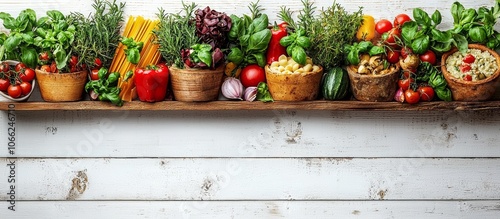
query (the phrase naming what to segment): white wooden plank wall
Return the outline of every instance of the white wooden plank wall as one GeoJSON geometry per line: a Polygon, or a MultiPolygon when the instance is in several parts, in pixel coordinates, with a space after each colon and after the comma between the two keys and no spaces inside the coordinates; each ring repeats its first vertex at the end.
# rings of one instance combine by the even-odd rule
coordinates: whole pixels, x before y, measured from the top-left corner
{"type": "MultiPolygon", "coordinates": [[[[165,112],[98,112],[82,111],[60,112],[16,112],[16,159],[12,159],[7,150],[8,112],[0,112],[0,218],[466,218],[500,218],[500,114],[496,111],[466,112],[384,112],[342,111],[268,111],[165,112]],[[8,181],[13,160],[15,163],[15,211],[8,210],[11,190],[8,181]]],[[[453,1],[380,1],[339,1],[344,7],[352,11],[363,5],[365,12],[379,18],[393,18],[398,12],[410,13],[413,8],[420,7],[430,13],[439,8],[444,16],[444,27],[451,22],[450,7],[453,1]]],[[[15,15],[26,7],[35,8],[40,17],[48,9],[57,9],[66,12],[77,10],[88,14],[91,10],[91,1],[9,1],[0,2],[0,10],[15,15]]],[[[142,15],[153,18],[159,6],[171,12],[180,11],[180,1],[131,1],[127,2],[126,15],[142,15]]],[[[197,4],[232,14],[248,13],[246,6],[250,1],[201,1],[197,4]]],[[[272,22],[276,19],[276,13],[285,2],[260,0],[272,22]]],[[[493,4],[494,0],[462,1],[467,8],[493,4]]],[[[285,4],[294,10],[301,7],[300,0],[292,0],[285,4]]],[[[329,6],[333,1],[315,1],[318,8],[329,6]]]]}

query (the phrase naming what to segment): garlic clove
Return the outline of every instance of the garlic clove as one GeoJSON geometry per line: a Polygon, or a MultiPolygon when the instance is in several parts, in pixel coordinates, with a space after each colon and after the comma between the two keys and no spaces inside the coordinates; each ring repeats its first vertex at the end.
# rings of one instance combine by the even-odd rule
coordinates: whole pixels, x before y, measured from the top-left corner
{"type": "Polygon", "coordinates": [[[252,102],[253,101],[256,99],[257,91],[257,87],[247,87],[245,90],[244,96],[244,100],[252,102]]]}
{"type": "Polygon", "coordinates": [[[243,86],[239,79],[237,79],[233,77],[227,77],[223,83],[221,88],[223,96],[229,99],[237,99],[241,100],[242,99],[243,91],[243,86]]]}

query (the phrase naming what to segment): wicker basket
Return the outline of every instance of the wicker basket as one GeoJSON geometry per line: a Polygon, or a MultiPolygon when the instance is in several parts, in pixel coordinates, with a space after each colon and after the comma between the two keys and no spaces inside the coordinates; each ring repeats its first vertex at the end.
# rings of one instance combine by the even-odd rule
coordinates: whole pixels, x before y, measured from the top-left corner
{"type": "Polygon", "coordinates": [[[311,72],[299,74],[277,74],[272,72],[269,65],[266,65],[265,68],[267,84],[268,84],[269,91],[274,100],[283,101],[305,101],[314,100],[317,98],[319,91],[322,77],[323,69],[321,66],[316,72],[311,72]]]}
{"type": "Polygon", "coordinates": [[[38,82],[40,90],[41,95],[44,100],[48,102],[59,102],[76,101],[81,100],[87,78],[88,73],[87,71],[83,71],[71,73],[50,73],[36,69],[36,78],[38,82]]]}
{"type": "Polygon", "coordinates": [[[222,80],[224,73],[225,66],[221,65],[216,69],[213,70],[209,69],[198,69],[194,68],[188,69],[180,69],[174,66],[169,67],[173,92],[175,100],[187,102],[210,101],[216,100],[218,97],[220,89],[222,84],[222,80]]]}
{"type": "Polygon", "coordinates": [[[359,74],[357,71],[357,67],[352,65],[348,66],[347,67],[348,74],[350,79],[351,89],[355,98],[360,101],[375,102],[385,102],[392,101],[396,92],[398,84],[399,74],[400,68],[399,64],[396,64],[396,68],[391,72],[386,74],[380,75],[369,75],[359,74]]]}
{"type": "Polygon", "coordinates": [[[441,62],[441,69],[444,76],[452,93],[453,100],[460,101],[483,101],[491,99],[499,86],[500,80],[500,56],[494,51],[482,45],[474,44],[469,44],[468,48],[474,49],[478,49],[483,51],[487,51],[494,56],[499,67],[495,73],[489,77],[485,79],[477,81],[467,81],[453,77],[446,69],[446,59],[455,52],[457,52],[456,48],[444,54],[443,54],[441,62]]]}

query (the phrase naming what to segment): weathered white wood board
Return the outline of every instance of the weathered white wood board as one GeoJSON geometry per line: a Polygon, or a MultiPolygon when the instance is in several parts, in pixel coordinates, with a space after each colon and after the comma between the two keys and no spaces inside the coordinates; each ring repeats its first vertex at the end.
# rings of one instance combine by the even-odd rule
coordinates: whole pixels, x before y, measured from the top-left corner
{"type": "MultiPolygon", "coordinates": [[[[149,159],[126,158],[122,159],[16,159],[16,200],[23,200],[251,200],[436,200],[477,199],[498,199],[500,195],[500,159],[442,159],[416,158],[409,159],[377,158],[336,159],[332,158],[266,158],[230,159],[224,158],[202,159],[190,158],[168,159],[149,159]]],[[[6,180],[1,180],[0,185],[0,199],[8,200],[8,185],[6,180]]],[[[8,168],[0,168],[0,176],[8,176],[8,168]]],[[[0,166],[6,166],[10,162],[1,158],[0,166]]]]}
{"type": "MultiPolygon", "coordinates": [[[[254,112],[242,111],[230,112],[39,112],[17,112],[17,125],[18,145],[16,155],[20,157],[500,157],[500,148],[498,136],[500,132],[500,113],[493,111],[467,112],[380,112],[304,111],[294,112],[274,111],[254,112]]],[[[6,145],[7,138],[0,138],[0,145],[6,145]]],[[[0,156],[7,156],[7,150],[0,150],[0,156]]],[[[7,112],[1,112],[0,117],[5,117],[7,112]]],[[[7,128],[1,128],[0,133],[4,132],[7,128]]],[[[0,127],[8,125],[4,123],[0,127]]]]}
{"type": "MultiPolygon", "coordinates": [[[[249,219],[258,218],[316,218],[320,219],[333,218],[365,218],[369,219],[386,218],[416,218],[437,219],[448,218],[452,219],[461,218],[498,218],[500,207],[500,201],[261,201],[210,201],[206,202],[190,201],[56,201],[39,201],[29,202],[19,201],[19,212],[3,214],[8,218],[15,219],[31,218],[36,214],[38,219],[71,218],[77,219],[98,218],[170,218],[174,219],[189,218],[212,218],[216,219],[227,218],[249,219]]],[[[0,208],[6,207],[5,203],[0,202],[0,208]]]]}
{"type": "MultiPolygon", "coordinates": [[[[0,112],[0,171],[0,219],[13,218],[500,218],[500,113],[496,111],[458,112],[285,111],[271,111],[166,112],[16,112],[16,212],[8,211],[9,187],[8,181],[10,157],[5,148],[7,124],[6,112],[0,112]]],[[[450,27],[451,21],[450,7],[454,0],[423,1],[395,0],[355,1],[338,0],[348,11],[356,11],[360,5],[366,14],[391,20],[398,13],[411,13],[413,8],[419,7],[430,13],[439,8],[443,16],[443,28],[450,27]]],[[[7,0],[0,3],[0,10],[16,15],[24,8],[34,8],[39,16],[43,16],[47,10],[56,9],[66,13],[77,11],[87,14],[92,11],[91,0],[77,1],[34,0],[13,1],[7,0]]],[[[152,1],[128,0],[125,15],[141,15],[154,19],[159,7],[173,13],[181,11],[181,1],[152,1]]],[[[247,6],[251,1],[216,1],[200,0],[196,2],[200,8],[208,5],[215,10],[240,15],[249,13],[247,6]]],[[[277,21],[279,6],[284,5],[297,12],[302,6],[299,0],[285,2],[260,0],[271,22],[277,21]]],[[[462,1],[465,7],[492,6],[495,0],[462,1]]],[[[331,5],[333,1],[315,1],[317,9],[331,5]]],[[[36,92],[32,100],[41,100],[36,92]]]]}

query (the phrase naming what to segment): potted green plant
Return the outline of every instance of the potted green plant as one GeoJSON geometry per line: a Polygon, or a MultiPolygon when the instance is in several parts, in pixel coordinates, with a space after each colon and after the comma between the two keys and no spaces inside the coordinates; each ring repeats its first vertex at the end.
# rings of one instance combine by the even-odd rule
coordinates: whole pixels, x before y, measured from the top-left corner
{"type": "Polygon", "coordinates": [[[158,15],[160,22],[158,26],[154,31],[160,46],[160,51],[168,66],[170,71],[172,88],[175,99],[179,101],[208,101],[217,99],[222,82],[224,67],[224,55],[222,51],[226,48],[228,43],[226,37],[231,27],[231,18],[224,13],[218,12],[209,8],[195,10],[196,4],[193,3],[189,5],[183,2],[184,14],[168,14],[161,8],[158,15]]]}

